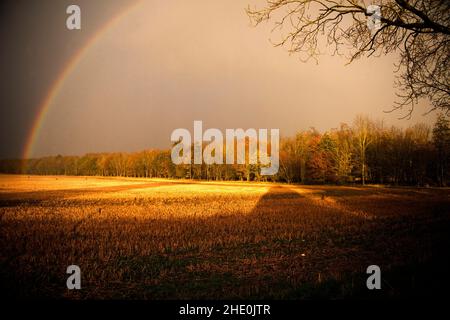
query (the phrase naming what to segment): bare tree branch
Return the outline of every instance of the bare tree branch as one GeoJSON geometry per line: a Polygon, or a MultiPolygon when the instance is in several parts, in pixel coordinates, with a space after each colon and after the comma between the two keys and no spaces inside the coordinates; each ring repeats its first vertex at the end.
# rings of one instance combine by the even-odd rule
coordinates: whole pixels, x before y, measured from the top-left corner
{"type": "Polygon", "coordinates": [[[265,21],[274,21],[274,30],[280,31],[281,39],[273,44],[277,46],[287,46],[290,53],[297,53],[304,62],[312,58],[317,59],[322,47],[331,48],[333,54],[340,55],[343,49],[348,52],[349,63],[363,56],[378,56],[395,52],[400,52],[400,59],[396,69],[397,76],[398,98],[394,105],[393,110],[408,108],[406,116],[410,116],[419,99],[428,99],[431,104],[431,110],[440,109],[448,114],[450,110],[450,75],[448,66],[450,61],[450,0],[380,0],[377,4],[381,10],[381,28],[372,33],[367,26],[367,19],[370,15],[364,1],[354,0],[266,0],[265,5],[258,9],[247,8],[247,13],[256,26],[265,21]]]}

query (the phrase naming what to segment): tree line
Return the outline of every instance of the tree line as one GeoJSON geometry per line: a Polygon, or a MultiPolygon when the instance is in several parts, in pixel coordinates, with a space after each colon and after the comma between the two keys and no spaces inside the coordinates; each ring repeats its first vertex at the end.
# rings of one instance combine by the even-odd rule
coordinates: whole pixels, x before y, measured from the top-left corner
{"type": "Polygon", "coordinates": [[[446,186],[450,180],[450,128],[448,118],[441,113],[432,128],[424,124],[416,124],[405,129],[392,126],[387,128],[381,121],[374,121],[365,116],[357,116],[351,125],[342,124],[337,128],[321,133],[313,128],[297,132],[294,136],[280,138],[280,164],[278,173],[273,176],[260,176],[260,165],[246,164],[214,164],[210,165],[202,164],[174,165],[171,160],[170,150],[147,150],[130,153],[92,153],[81,156],[52,156],[33,159],[12,159],[0,160],[0,172],[7,173],[46,175],[117,176],[126,177],[169,178],[221,180],[274,181],[292,183],[315,184],[330,184],[375,183],[397,185],[446,186]]]}

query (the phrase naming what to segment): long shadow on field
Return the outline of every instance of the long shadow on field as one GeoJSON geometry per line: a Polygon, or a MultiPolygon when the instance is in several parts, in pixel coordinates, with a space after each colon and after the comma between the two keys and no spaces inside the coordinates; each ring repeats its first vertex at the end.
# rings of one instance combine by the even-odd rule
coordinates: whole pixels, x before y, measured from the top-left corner
{"type": "MultiPolygon", "coordinates": [[[[82,225],[90,216],[74,225],[47,228],[42,232],[42,220],[1,225],[0,244],[2,251],[0,258],[0,293],[12,297],[151,299],[212,299],[269,298],[273,299],[324,298],[363,298],[417,296],[438,296],[449,283],[447,272],[450,265],[447,261],[450,229],[449,219],[444,215],[431,215],[428,208],[422,210],[427,220],[410,216],[369,221],[320,204],[321,189],[315,195],[319,202],[311,200],[311,194],[300,194],[285,186],[272,186],[258,201],[250,213],[220,214],[206,217],[157,219],[145,221],[127,217],[82,225]],[[79,263],[83,270],[82,291],[66,291],[66,267],[73,262],[79,263]],[[378,264],[382,271],[382,290],[375,296],[366,289],[366,269],[369,264],[378,264]]],[[[164,184],[156,183],[108,187],[107,191],[156,187],[164,184]]],[[[61,196],[61,190],[50,194],[55,197],[61,196]]],[[[74,194],[92,191],[77,189],[74,194]]]]}
{"type": "Polygon", "coordinates": [[[249,215],[257,215],[262,214],[266,212],[272,212],[276,211],[282,213],[288,204],[292,207],[292,200],[300,199],[305,197],[287,187],[275,186],[270,188],[268,192],[263,195],[259,200],[249,215]]]}
{"type": "MultiPolygon", "coordinates": [[[[415,215],[404,217],[392,215],[388,219],[375,222],[366,222],[363,218],[351,215],[340,232],[334,232],[332,228],[339,228],[339,224],[333,225],[320,222],[321,217],[332,219],[340,209],[323,207],[316,202],[309,202],[310,195],[338,198],[349,196],[366,196],[381,193],[388,194],[389,191],[376,188],[359,188],[317,190],[304,196],[286,187],[271,187],[268,192],[262,196],[252,211],[250,215],[278,214],[293,222],[304,216],[302,210],[319,210],[320,215],[310,216],[311,225],[320,226],[321,237],[315,241],[307,236],[306,247],[312,240],[317,246],[310,251],[322,256],[318,259],[307,254],[305,260],[309,267],[302,269],[305,274],[321,270],[329,274],[326,280],[307,279],[294,285],[289,284],[282,276],[278,277],[279,284],[275,281],[271,283],[270,297],[297,298],[320,298],[384,299],[404,297],[448,297],[447,289],[450,285],[450,279],[447,275],[447,271],[450,267],[450,257],[447,252],[450,244],[448,209],[448,190],[397,189],[395,193],[402,196],[410,196],[423,191],[429,196],[420,198],[408,206],[422,205],[418,212],[422,217],[415,215]],[[375,263],[383,269],[382,291],[367,291],[365,267],[375,263]]],[[[278,245],[272,247],[277,251],[282,252],[286,261],[298,259],[297,251],[306,245],[302,239],[289,239],[289,250],[285,250],[286,241],[274,240],[278,245]]],[[[402,200],[394,197],[394,203],[402,200]]],[[[297,262],[300,266],[303,262],[300,258],[297,262]]],[[[384,198],[380,203],[387,203],[384,198]]],[[[270,221],[277,222],[277,217],[270,221]]],[[[287,264],[293,270],[292,265],[287,264]]]]}
{"type": "Polygon", "coordinates": [[[327,196],[340,197],[364,197],[378,195],[391,197],[392,196],[398,196],[406,198],[415,197],[422,197],[427,196],[439,197],[443,199],[450,197],[450,189],[446,188],[432,188],[408,186],[389,186],[385,187],[367,186],[343,186],[303,185],[297,185],[300,187],[309,190],[313,190],[316,192],[321,193],[327,196]]]}

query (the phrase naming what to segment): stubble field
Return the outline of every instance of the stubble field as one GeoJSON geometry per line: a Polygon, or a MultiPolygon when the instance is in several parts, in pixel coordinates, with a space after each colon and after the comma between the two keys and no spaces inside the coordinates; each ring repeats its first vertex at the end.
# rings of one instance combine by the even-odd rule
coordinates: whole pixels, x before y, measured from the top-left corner
{"type": "Polygon", "coordinates": [[[224,299],[381,298],[416,296],[437,296],[445,293],[450,282],[447,275],[449,268],[448,250],[450,243],[450,189],[363,187],[309,186],[236,182],[204,182],[146,179],[87,177],[17,176],[0,175],[0,278],[2,295],[19,298],[126,299],[224,299]],[[366,267],[374,264],[380,266],[382,273],[382,290],[369,291],[366,286],[366,267]],[[82,276],[82,290],[68,290],[66,286],[66,267],[73,264],[79,265],[82,276]]]}

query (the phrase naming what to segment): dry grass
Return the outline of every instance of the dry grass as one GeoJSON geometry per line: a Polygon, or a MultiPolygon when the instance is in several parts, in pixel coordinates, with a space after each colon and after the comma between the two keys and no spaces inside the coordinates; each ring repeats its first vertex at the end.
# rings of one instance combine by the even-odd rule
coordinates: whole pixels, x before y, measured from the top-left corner
{"type": "Polygon", "coordinates": [[[363,188],[319,186],[295,186],[234,182],[202,182],[117,178],[0,176],[0,268],[3,294],[19,297],[121,298],[159,299],[182,298],[289,298],[398,296],[434,293],[448,283],[438,277],[448,269],[447,253],[450,227],[449,190],[369,187],[363,188]],[[365,289],[365,269],[372,264],[380,265],[383,275],[383,291],[375,293],[365,289]],[[82,271],[82,291],[66,290],[66,266],[78,264],[82,271]]]}

